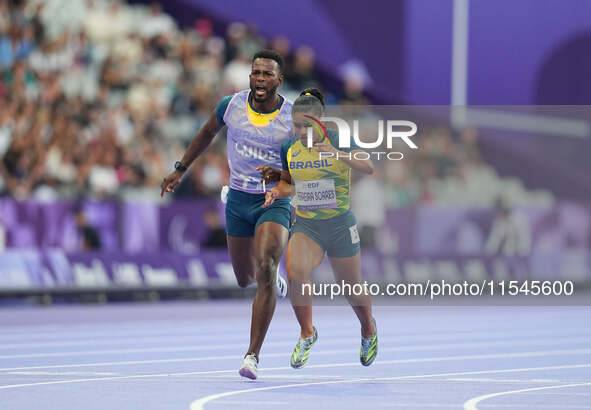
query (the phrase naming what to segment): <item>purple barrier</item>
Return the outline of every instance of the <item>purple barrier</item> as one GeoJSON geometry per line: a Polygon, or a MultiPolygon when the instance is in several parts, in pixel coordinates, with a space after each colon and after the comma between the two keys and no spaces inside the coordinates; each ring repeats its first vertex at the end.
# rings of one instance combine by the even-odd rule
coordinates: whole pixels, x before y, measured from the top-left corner
{"type": "MultiPolygon", "coordinates": [[[[220,223],[224,223],[223,206],[215,201],[205,202],[175,202],[168,205],[83,202],[82,207],[89,224],[97,230],[101,239],[103,252],[118,253],[176,252],[182,254],[194,254],[200,250],[200,246],[208,232],[204,219],[205,212],[213,210],[218,213],[220,223]]],[[[495,216],[495,211],[490,209],[448,208],[429,206],[421,206],[410,209],[394,209],[387,211],[386,224],[378,233],[380,251],[385,254],[407,254],[432,256],[437,254],[460,255],[484,253],[485,247],[495,216]]],[[[26,249],[45,249],[58,248],[71,253],[80,251],[80,236],[73,217],[74,205],[67,203],[42,204],[33,202],[18,202],[11,199],[2,199],[0,203],[0,218],[7,232],[7,248],[26,249]]],[[[523,228],[531,237],[531,251],[552,251],[586,249],[590,248],[591,230],[591,204],[564,201],[552,207],[528,208],[518,208],[511,211],[523,222],[523,228]]]]}
{"type": "Polygon", "coordinates": [[[52,289],[75,288],[125,288],[150,287],[161,288],[229,286],[235,285],[234,276],[226,250],[208,251],[195,255],[181,254],[168,252],[131,254],[118,252],[110,253],[104,252],[66,253],[61,250],[54,249],[45,251],[10,251],[2,253],[0,259],[0,289],[32,289],[45,288],[52,289]]]}
{"type": "MultiPolygon", "coordinates": [[[[68,254],[60,250],[42,251],[7,251],[0,256],[0,290],[21,289],[95,289],[172,288],[176,289],[188,287],[206,288],[237,285],[226,250],[208,251],[197,254],[182,254],[167,252],[131,254],[123,253],[80,253],[68,254]]],[[[450,254],[428,255],[407,254],[385,255],[375,251],[362,251],[362,267],[364,279],[374,283],[390,283],[435,281],[444,280],[451,283],[460,281],[479,282],[485,280],[522,280],[526,279],[547,280],[571,280],[575,282],[588,282],[591,278],[591,252],[584,250],[574,250],[565,252],[537,252],[525,257],[521,256],[507,257],[476,254],[459,256],[450,254]]],[[[330,264],[325,260],[313,274],[313,282],[333,282],[334,278],[330,264]]],[[[280,272],[285,276],[283,264],[280,272]]]]}

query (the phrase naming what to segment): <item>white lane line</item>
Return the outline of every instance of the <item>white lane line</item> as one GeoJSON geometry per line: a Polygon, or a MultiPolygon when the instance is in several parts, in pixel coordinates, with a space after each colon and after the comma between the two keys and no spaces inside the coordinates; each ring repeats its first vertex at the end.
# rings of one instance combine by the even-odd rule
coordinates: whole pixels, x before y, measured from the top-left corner
{"type": "MultiPolygon", "coordinates": [[[[265,374],[265,379],[307,379],[305,380],[312,379],[321,379],[328,380],[343,379],[345,376],[335,375],[310,375],[306,374],[300,375],[286,375],[288,374],[271,375],[265,374]]],[[[235,379],[234,375],[223,374],[219,375],[207,376],[208,378],[215,379],[226,379],[233,378],[235,379]]]]}
{"type": "MultiPolygon", "coordinates": [[[[164,352],[173,352],[192,351],[233,349],[239,347],[244,347],[244,343],[240,344],[210,345],[203,345],[197,346],[193,344],[189,345],[172,347],[136,348],[122,349],[90,350],[66,352],[48,352],[28,354],[0,355],[0,359],[34,358],[51,357],[85,356],[111,354],[149,353],[164,352]]],[[[294,342],[278,342],[269,344],[273,346],[292,346],[294,342]]]]}
{"type": "MultiPolygon", "coordinates": [[[[196,320],[186,321],[168,321],[161,320],[145,323],[136,321],[120,322],[122,326],[113,326],[113,322],[99,323],[82,327],[65,326],[57,328],[50,332],[46,331],[39,332],[24,329],[20,326],[2,326],[2,332],[0,336],[0,342],[7,342],[13,339],[20,341],[24,339],[29,341],[38,340],[73,338],[85,338],[90,337],[101,338],[117,336],[134,336],[183,335],[194,334],[203,335],[223,333],[224,337],[234,334],[236,329],[232,332],[227,332],[228,326],[210,326],[207,332],[203,332],[203,326],[196,325],[196,320]]],[[[414,331],[410,332],[401,332],[396,336],[404,338],[415,336],[433,337],[443,335],[473,334],[492,335],[510,331],[514,334],[526,334],[540,336],[548,335],[539,335],[540,327],[536,325],[536,316],[530,321],[525,325],[529,327],[521,327],[517,331],[513,328],[501,327],[504,323],[495,323],[496,333],[492,333],[490,327],[466,329],[462,328],[455,328],[435,329],[431,332],[414,331]]],[[[331,326],[331,320],[327,317],[319,318],[324,330],[335,331],[343,327],[331,326]]],[[[293,326],[282,326],[278,324],[272,327],[275,331],[294,330],[293,326]]],[[[579,333],[580,329],[575,327],[561,328],[562,332],[574,332],[579,333]]],[[[249,328],[245,326],[244,331],[248,332],[249,328]]],[[[587,316],[582,315],[581,320],[587,316]]]]}
{"type": "MultiPolygon", "coordinates": [[[[372,366],[390,365],[416,363],[428,363],[454,361],[478,360],[485,359],[519,358],[528,357],[546,357],[551,356],[576,355],[580,354],[579,352],[559,350],[557,351],[549,351],[529,352],[517,353],[495,354],[468,355],[456,356],[447,356],[420,358],[376,361],[372,366]]],[[[350,362],[348,363],[320,364],[316,365],[307,365],[306,368],[328,368],[351,367],[359,366],[359,362],[350,362]]],[[[262,368],[262,370],[267,371],[283,370],[290,369],[289,367],[274,367],[272,368],[262,368]]],[[[235,370],[229,370],[225,373],[235,373],[235,370]]],[[[206,371],[201,374],[207,374],[206,371]]]]}
{"type": "MultiPolygon", "coordinates": [[[[567,409],[591,409],[591,406],[585,405],[579,406],[581,405],[570,405],[566,404],[556,405],[546,405],[536,404],[535,407],[537,409],[562,409],[560,410],[567,409]]],[[[531,405],[527,405],[515,403],[513,404],[485,405],[486,408],[508,408],[513,410],[521,408],[527,410],[531,410],[531,405]]]]}
{"type": "Polygon", "coordinates": [[[478,403],[491,398],[515,394],[545,390],[558,389],[586,386],[591,386],[591,382],[586,383],[566,384],[561,385],[547,386],[532,388],[516,390],[493,393],[476,397],[469,400],[465,402],[463,406],[464,410],[478,410],[478,403]]]}
{"type": "Polygon", "coordinates": [[[113,376],[118,375],[118,373],[112,372],[58,372],[36,371],[15,371],[13,372],[8,372],[3,374],[14,375],[25,375],[29,376],[29,375],[33,376],[37,375],[50,376],[67,376],[71,375],[80,376],[113,376]]]}
{"type": "MultiPolygon", "coordinates": [[[[14,349],[50,347],[61,347],[108,344],[148,342],[157,342],[181,340],[192,340],[199,343],[215,341],[232,339],[236,341],[237,343],[244,340],[244,336],[239,336],[234,332],[225,334],[208,332],[179,334],[163,333],[162,336],[152,335],[131,334],[131,337],[126,337],[120,338],[115,335],[102,339],[98,339],[94,336],[89,339],[71,340],[66,341],[34,342],[23,343],[22,340],[17,343],[0,343],[0,349],[14,349]]],[[[493,337],[499,333],[497,332],[486,334],[475,334],[476,337],[470,338],[456,334],[451,334],[446,337],[437,337],[441,341],[474,340],[482,339],[491,340],[496,340],[501,338],[493,337]]],[[[413,342],[422,341],[429,341],[433,340],[434,335],[419,335],[419,337],[413,337],[409,340],[413,342]]],[[[591,334],[582,334],[578,332],[573,334],[562,334],[563,337],[587,337],[591,341],[591,334]]],[[[387,334],[383,332],[382,337],[395,337],[398,339],[402,336],[398,333],[387,334]]],[[[342,337],[350,335],[342,332],[338,334],[331,334],[332,339],[342,337]]],[[[552,334],[544,335],[536,334],[535,338],[549,338],[553,336],[552,334]]],[[[512,333],[515,338],[523,335],[512,333]]],[[[524,333],[523,336],[531,337],[531,334],[524,333]]],[[[246,333],[250,330],[245,329],[246,333]]]]}
{"type": "Polygon", "coordinates": [[[553,392],[545,392],[541,393],[537,392],[534,394],[539,395],[550,395],[569,396],[591,396],[591,393],[573,393],[553,392]]]}
{"type": "Polygon", "coordinates": [[[114,337],[139,337],[174,336],[185,336],[194,335],[198,337],[205,336],[214,332],[217,336],[217,331],[204,332],[202,328],[195,327],[191,331],[191,326],[184,326],[180,332],[178,327],[161,327],[156,324],[150,329],[131,329],[114,331],[108,328],[101,328],[99,323],[94,329],[98,328],[102,330],[82,331],[66,331],[46,334],[42,333],[36,333],[32,334],[26,333],[8,333],[10,330],[3,329],[3,333],[8,332],[0,336],[0,342],[9,342],[12,340],[21,341],[26,340],[29,342],[40,340],[44,341],[51,340],[76,339],[98,338],[99,339],[110,339],[114,337]]]}
{"type": "MultiPolygon", "coordinates": [[[[239,349],[243,348],[244,343],[205,345],[201,344],[197,346],[193,344],[184,346],[122,349],[91,350],[64,352],[52,352],[0,355],[0,359],[36,358],[49,357],[59,357],[92,355],[115,354],[146,353],[188,351],[239,349]]],[[[591,338],[585,337],[561,338],[553,338],[530,340],[529,338],[521,341],[513,339],[508,343],[505,338],[498,341],[491,341],[471,343],[443,343],[422,345],[400,346],[389,348],[382,351],[414,351],[438,349],[456,349],[478,347],[517,346],[550,345],[564,343],[587,343],[591,342],[591,338]]],[[[291,346],[294,341],[286,341],[284,342],[270,342],[265,345],[267,347],[278,347],[291,346]]],[[[332,345],[350,345],[350,341],[339,339],[329,339],[328,343],[324,343],[332,345]]],[[[339,350],[334,352],[340,353],[348,351],[339,350]]]]}
{"type": "MultiPolygon", "coordinates": [[[[0,390],[47,385],[90,382],[96,381],[124,380],[125,379],[138,379],[154,377],[187,376],[193,376],[215,374],[236,373],[236,369],[230,370],[205,371],[193,372],[171,373],[135,375],[110,377],[66,380],[43,382],[0,386],[0,390]]],[[[502,370],[492,370],[472,372],[467,372],[445,373],[436,375],[442,377],[494,373],[503,373],[519,371],[550,370],[569,368],[586,368],[591,367],[591,364],[579,364],[577,365],[553,366],[533,368],[526,368],[502,370]]],[[[359,366],[359,362],[352,362],[350,363],[345,363],[321,365],[309,365],[308,368],[323,368],[353,366],[359,366]]],[[[413,362],[422,362],[441,361],[459,359],[465,360],[465,358],[461,357],[446,357],[426,359],[412,359],[413,362]]],[[[289,370],[292,368],[283,366],[285,367],[264,368],[265,371],[278,370],[289,370]]],[[[378,364],[392,364],[398,362],[394,360],[386,362],[375,362],[374,366],[378,364]]],[[[415,378],[416,376],[403,376],[392,379],[393,380],[415,378]]],[[[390,378],[386,378],[382,380],[390,380],[390,378]]],[[[491,355],[481,355],[485,357],[491,355]]],[[[535,352],[529,352],[531,355],[535,352]]],[[[383,379],[374,379],[378,381],[383,379]]]]}
{"type": "MultiPolygon", "coordinates": [[[[0,349],[20,349],[33,348],[35,349],[47,347],[68,347],[94,345],[108,345],[149,343],[154,343],[188,341],[203,342],[203,338],[199,335],[191,336],[179,336],[169,335],[162,337],[148,337],[136,336],[128,338],[112,338],[101,340],[92,339],[84,340],[75,340],[55,342],[31,343],[20,343],[0,344],[0,349]]],[[[216,338],[212,336],[211,341],[216,340],[216,338]]],[[[235,340],[239,340],[237,336],[235,340]]]]}
{"type": "Polygon", "coordinates": [[[272,390],[310,386],[349,383],[371,382],[382,381],[411,380],[415,379],[441,377],[447,377],[464,375],[487,374],[494,374],[548,370],[554,370],[587,367],[591,367],[591,364],[585,364],[583,365],[573,365],[551,366],[532,368],[519,368],[513,369],[491,370],[434,374],[403,376],[386,377],[382,378],[365,378],[306,383],[292,384],[265,387],[230,391],[222,393],[215,394],[201,398],[192,402],[190,406],[190,410],[203,410],[206,404],[218,399],[251,392],[272,390]]]}
{"type": "Polygon", "coordinates": [[[172,322],[163,320],[156,320],[154,321],[134,321],[124,322],[120,325],[116,325],[106,322],[97,322],[91,325],[82,326],[68,325],[49,330],[37,329],[33,328],[29,329],[18,326],[2,326],[3,332],[0,336],[0,340],[12,339],[29,338],[41,339],[48,338],[60,338],[65,335],[70,336],[86,336],[110,334],[132,335],[139,332],[148,332],[153,335],[155,330],[157,334],[164,334],[168,331],[173,332],[180,329],[182,333],[186,333],[189,328],[191,332],[200,330],[203,334],[203,329],[195,320],[189,321],[172,322]]]}
{"type": "MultiPolygon", "coordinates": [[[[77,346],[145,342],[149,343],[154,342],[164,342],[186,340],[193,340],[200,343],[214,341],[231,339],[236,342],[243,341],[244,337],[238,335],[234,332],[225,334],[217,334],[198,332],[187,332],[180,334],[168,333],[148,335],[144,335],[135,333],[131,333],[128,337],[119,337],[124,335],[113,335],[103,338],[98,338],[93,335],[89,335],[90,339],[75,339],[73,340],[65,335],[60,337],[61,341],[25,342],[21,339],[16,343],[0,343],[0,349],[15,349],[51,347],[66,347],[77,346]],[[62,339],[70,339],[65,341],[62,339]]],[[[475,334],[470,331],[469,335],[462,336],[461,333],[450,334],[445,337],[437,336],[438,341],[453,342],[459,340],[466,341],[483,339],[488,341],[503,340],[502,338],[496,337],[500,332],[482,333],[475,334]]],[[[415,336],[407,338],[399,333],[382,333],[382,337],[390,337],[407,342],[433,341],[434,336],[433,334],[415,336]]],[[[530,338],[534,336],[538,339],[546,339],[556,336],[552,334],[534,334],[525,332],[519,333],[514,332],[510,334],[514,337],[525,337],[530,338]]],[[[561,333],[563,338],[586,338],[591,341],[591,334],[577,332],[572,334],[561,333]]],[[[331,333],[331,338],[336,338],[348,336],[351,334],[342,332],[337,334],[331,333]]],[[[99,334],[104,336],[104,331],[99,334]]]]}
{"type": "MultiPolygon", "coordinates": [[[[266,405],[284,405],[291,404],[290,402],[278,401],[263,401],[251,400],[247,403],[249,404],[266,405]]],[[[221,402],[216,402],[216,404],[229,404],[244,405],[244,402],[240,401],[219,401],[221,402]]]]}
{"type": "MultiPolygon", "coordinates": [[[[6,368],[0,368],[0,372],[17,370],[38,369],[47,369],[70,368],[98,367],[109,366],[122,366],[142,364],[151,364],[170,363],[187,362],[213,360],[214,359],[199,357],[183,357],[185,358],[167,359],[141,360],[133,361],[119,361],[105,362],[83,363],[76,364],[54,365],[20,367],[6,368]]],[[[230,358],[230,356],[216,356],[214,360],[222,360],[225,358],[230,358]]],[[[232,355],[231,357],[236,360],[238,355],[232,355]]]]}
{"type": "MultiPolygon", "coordinates": [[[[449,356],[405,359],[378,361],[374,364],[394,364],[417,363],[427,361],[471,360],[484,359],[511,358],[545,356],[567,355],[591,353],[591,349],[561,349],[559,350],[488,354],[471,355],[449,356]]],[[[64,368],[72,368],[127,365],[144,364],[174,363],[177,362],[196,362],[230,360],[237,360],[237,355],[233,355],[166,359],[127,361],[102,362],[62,365],[38,366],[4,368],[0,368],[0,372],[5,371],[37,369],[64,368]]],[[[358,361],[349,363],[309,365],[307,367],[319,368],[358,365],[358,361]]],[[[319,351],[315,352],[315,356],[348,353],[350,349],[319,351]]],[[[265,354],[265,357],[282,357],[287,354],[282,352],[265,354]]],[[[381,349],[380,352],[400,350],[398,347],[381,349]]],[[[268,368],[265,370],[284,369],[290,369],[286,367],[281,367],[277,368],[268,368]]],[[[506,346],[512,346],[509,342],[506,346]]],[[[437,345],[433,347],[437,350],[437,345]]]]}
{"type": "Polygon", "coordinates": [[[445,380],[455,382],[473,382],[496,383],[561,383],[562,381],[558,379],[506,379],[484,378],[451,378],[445,380]]]}

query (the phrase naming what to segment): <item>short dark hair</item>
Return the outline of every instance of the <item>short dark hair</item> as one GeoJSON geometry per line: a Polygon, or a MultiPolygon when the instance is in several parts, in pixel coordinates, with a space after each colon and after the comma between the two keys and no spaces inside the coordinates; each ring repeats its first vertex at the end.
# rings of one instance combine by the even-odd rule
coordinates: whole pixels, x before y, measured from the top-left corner
{"type": "Polygon", "coordinates": [[[284,69],[285,64],[284,59],[279,53],[273,50],[264,49],[257,52],[253,57],[252,62],[254,63],[255,60],[261,58],[266,59],[270,59],[276,61],[279,67],[279,74],[282,74],[284,69]]]}

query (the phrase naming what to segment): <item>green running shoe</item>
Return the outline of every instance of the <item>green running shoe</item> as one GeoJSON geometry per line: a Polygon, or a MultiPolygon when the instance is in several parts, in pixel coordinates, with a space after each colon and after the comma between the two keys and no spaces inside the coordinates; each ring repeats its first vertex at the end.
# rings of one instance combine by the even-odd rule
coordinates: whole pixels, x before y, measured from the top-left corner
{"type": "Polygon", "coordinates": [[[360,361],[363,366],[370,366],[376,358],[378,351],[378,346],[377,327],[376,323],[375,318],[372,318],[374,326],[374,333],[371,337],[367,338],[362,338],[361,341],[360,357],[360,361]]]}
{"type": "Polygon", "coordinates": [[[297,369],[301,368],[307,363],[309,355],[311,348],[318,338],[318,332],[314,326],[314,336],[307,338],[299,338],[298,342],[295,347],[293,354],[291,356],[290,363],[292,368],[297,369]]]}

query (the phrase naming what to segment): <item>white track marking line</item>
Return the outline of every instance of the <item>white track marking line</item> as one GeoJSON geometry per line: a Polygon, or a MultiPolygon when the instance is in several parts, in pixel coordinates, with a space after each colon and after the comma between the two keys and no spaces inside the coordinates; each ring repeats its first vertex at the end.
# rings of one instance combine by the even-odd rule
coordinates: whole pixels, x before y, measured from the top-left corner
{"type": "MultiPolygon", "coordinates": [[[[193,372],[150,374],[95,378],[79,379],[55,381],[42,382],[0,386],[0,390],[28,387],[59,384],[79,383],[97,381],[104,381],[147,378],[156,377],[186,376],[231,373],[236,372],[236,368],[232,370],[206,371],[193,372]]],[[[578,364],[576,365],[550,366],[544,367],[495,370],[468,372],[444,373],[440,374],[416,376],[399,376],[392,378],[371,378],[366,380],[398,380],[411,379],[421,377],[436,377],[459,376],[466,375],[503,373],[523,371],[552,370],[569,368],[586,368],[591,367],[591,364],[578,364]]],[[[353,366],[359,366],[358,361],[353,363],[326,365],[306,366],[317,368],[353,366]]],[[[277,367],[275,368],[266,368],[265,371],[276,370],[288,370],[292,368],[288,367],[277,367]]],[[[390,364],[387,362],[375,362],[374,365],[378,364],[390,364]]],[[[317,382],[321,384],[325,384],[325,382],[317,382]]],[[[422,360],[425,362],[432,360],[422,360]]]]}
{"type": "Polygon", "coordinates": [[[13,371],[15,372],[10,372],[4,373],[10,375],[29,375],[36,376],[34,375],[55,376],[66,376],[70,375],[83,376],[113,376],[118,375],[118,373],[112,372],[58,372],[36,371],[13,371]]]}
{"type": "MultiPolygon", "coordinates": [[[[253,404],[266,405],[264,404],[271,405],[284,405],[291,404],[290,402],[276,401],[260,401],[252,400],[247,403],[252,404],[253,404]]],[[[221,401],[216,403],[217,404],[232,404],[243,405],[244,403],[245,402],[237,401],[221,401]]]]}
{"type": "Polygon", "coordinates": [[[569,384],[561,385],[547,386],[532,388],[524,389],[508,391],[493,393],[476,397],[469,400],[465,402],[463,406],[464,410],[478,410],[478,403],[485,400],[496,397],[529,392],[544,390],[557,389],[586,386],[591,386],[591,382],[586,383],[569,384]]]}
{"type": "MultiPolygon", "coordinates": [[[[66,352],[50,352],[27,354],[4,355],[0,355],[0,359],[34,358],[53,357],[83,356],[111,354],[149,353],[162,352],[170,352],[193,351],[230,349],[244,346],[243,342],[242,344],[210,345],[205,345],[195,346],[194,344],[190,345],[171,347],[136,348],[122,349],[90,350],[66,352]]],[[[274,346],[291,346],[293,342],[278,342],[276,343],[269,343],[274,346]]]]}
{"type": "MultiPolygon", "coordinates": [[[[428,362],[434,362],[456,360],[469,360],[525,357],[548,356],[565,355],[591,353],[591,349],[562,349],[558,350],[508,353],[450,356],[419,358],[388,360],[382,360],[375,363],[379,365],[386,364],[398,364],[428,362]]],[[[182,362],[195,361],[193,362],[228,360],[237,360],[238,355],[228,355],[224,356],[217,356],[184,358],[132,361],[92,363],[65,365],[37,366],[8,368],[0,369],[0,371],[6,371],[36,369],[63,368],[76,368],[97,366],[147,364],[182,362]]],[[[348,363],[308,365],[307,368],[343,367],[360,365],[357,361],[348,363]]],[[[322,355],[349,352],[349,350],[334,350],[330,351],[318,351],[314,355],[322,355]]],[[[273,353],[264,355],[266,357],[283,357],[286,353],[273,353]]],[[[276,367],[274,368],[262,368],[266,370],[291,369],[288,367],[276,367]]],[[[398,349],[396,347],[389,349],[382,349],[381,352],[398,349]]]]}
{"type": "Polygon", "coordinates": [[[496,383],[560,383],[564,381],[557,379],[505,379],[483,378],[450,378],[445,381],[458,382],[473,382],[496,383]]]}
{"type": "Polygon", "coordinates": [[[44,338],[54,336],[59,339],[63,334],[73,335],[99,335],[105,332],[111,332],[131,335],[135,332],[142,331],[146,331],[150,332],[157,330],[159,334],[165,331],[172,331],[180,329],[184,332],[188,329],[200,330],[196,320],[179,321],[159,320],[157,319],[153,321],[145,320],[141,320],[118,322],[96,322],[92,324],[79,326],[77,325],[65,325],[53,328],[41,328],[33,326],[28,327],[22,326],[4,326],[3,329],[7,332],[0,335],[0,340],[27,337],[44,338]],[[102,330],[95,330],[98,328],[102,330]]]}
{"type": "Polygon", "coordinates": [[[576,396],[591,396],[591,393],[572,393],[552,392],[547,392],[539,393],[537,392],[534,394],[539,395],[557,395],[576,396]]]}
{"type": "MultiPolygon", "coordinates": [[[[21,342],[17,343],[0,343],[0,349],[13,349],[49,347],[57,347],[80,346],[98,344],[105,344],[149,342],[156,342],[182,340],[193,340],[200,343],[207,341],[218,341],[221,337],[225,340],[232,338],[236,340],[236,343],[243,341],[244,337],[236,335],[236,332],[225,334],[219,334],[213,335],[210,333],[191,333],[179,335],[164,333],[165,336],[161,336],[139,335],[135,334],[131,337],[117,338],[112,336],[104,339],[97,339],[93,337],[89,339],[62,341],[26,343],[21,342]],[[204,334],[212,337],[203,339],[204,334]]],[[[563,334],[563,337],[587,337],[591,341],[591,334],[581,334],[580,332],[573,334],[563,334]]],[[[466,340],[466,337],[457,337],[457,335],[449,335],[453,337],[439,338],[439,340],[453,341],[460,340],[466,340]]],[[[433,340],[433,334],[411,339],[414,342],[427,340],[428,341],[433,340]]],[[[497,334],[496,332],[485,335],[476,335],[475,339],[483,338],[489,340],[489,335],[497,334]]],[[[391,337],[400,338],[400,334],[394,333],[390,334],[384,333],[382,337],[391,337]]],[[[554,335],[541,335],[537,334],[536,337],[541,338],[549,338],[554,335]]],[[[330,335],[336,338],[345,334],[342,334],[330,335]]],[[[529,336],[532,334],[525,334],[522,336],[529,336]]],[[[514,336],[520,336],[519,334],[514,336]]]]}
{"type": "MultiPolygon", "coordinates": [[[[226,339],[234,337],[237,343],[244,338],[240,336],[236,336],[236,332],[213,335],[200,331],[176,333],[164,332],[157,332],[149,334],[140,334],[132,332],[117,334],[97,339],[97,336],[105,336],[105,331],[88,334],[88,338],[82,338],[66,341],[62,339],[71,339],[72,334],[65,333],[59,336],[60,341],[25,342],[20,338],[18,343],[0,343],[0,349],[53,347],[80,346],[96,344],[106,344],[124,342],[155,342],[175,340],[194,340],[200,342],[218,340],[222,337],[226,339]]],[[[382,333],[382,337],[390,337],[409,342],[432,341],[435,334],[439,340],[450,342],[459,340],[466,341],[484,339],[491,341],[504,340],[496,336],[503,330],[493,332],[475,333],[473,331],[429,334],[422,335],[394,333],[382,333]]],[[[522,330],[511,334],[518,337],[522,336],[531,338],[533,334],[537,338],[550,338],[556,336],[552,334],[543,334],[522,330]]],[[[585,337],[591,339],[591,333],[583,333],[577,331],[570,333],[562,333],[561,337],[585,337]]],[[[344,332],[330,336],[348,335],[344,332]]],[[[72,335],[80,337],[79,334],[72,335]]]]}
{"type": "MultiPolygon", "coordinates": [[[[301,375],[289,375],[285,374],[277,375],[269,375],[265,374],[265,379],[322,379],[326,380],[330,379],[332,380],[339,379],[343,379],[345,376],[337,375],[309,375],[305,374],[301,375]]],[[[226,374],[220,374],[222,375],[207,376],[208,378],[215,379],[223,379],[236,378],[232,375],[226,374]]]]}
{"type": "MultiPolygon", "coordinates": [[[[191,336],[173,336],[161,337],[146,337],[138,336],[127,338],[117,338],[103,339],[73,340],[62,342],[28,343],[22,343],[0,344],[0,349],[21,349],[32,348],[36,349],[46,347],[68,347],[94,345],[110,345],[125,344],[154,343],[188,341],[204,341],[199,335],[191,336]]],[[[235,340],[239,340],[237,336],[235,340]]],[[[215,340],[212,336],[212,341],[215,340]]]]}
{"type": "MultiPolygon", "coordinates": [[[[559,410],[567,409],[591,409],[591,406],[565,405],[567,404],[555,405],[544,405],[536,404],[536,409],[561,409],[559,410]]],[[[527,405],[515,403],[516,404],[492,405],[486,405],[486,408],[504,408],[515,409],[522,408],[528,410],[532,408],[530,405],[527,405]]],[[[455,407],[457,408],[457,404],[455,407]]]]}
{"type": "MultiPolygon", "coordinates": [[[[17,370],[38,369],[76,368],[91,367],[114,366],[121,366],[141,364],[155,364],[166,363],[189,362],[194,361],[207,360],[207,358],[195,357],[184,357],[186,358],[164,359],[145,360],[129,361],[97,362],[93,363],[82,363],[76,364],[56,365],[34,366],[23,367],[1,368],[0,372],[17,370]]],[[[232,358],[237,359],[236,354],[232,358]]],[[[218,357],[218,360],[223,360],[218,357]]]]}
{"type": "Polygon", "coordinates": [[[281,385],[249,389],[237,390],[215,394],[201,398],[192,402],[190,406],[190,410],[203,410],[205,405],[210,402],[225,397],[234,396],[240,394],[253,392],[310,386],[317,385],[322,385],[365,382],[405,380],[409,380],[425,378],[446,377],[463,375],[486,374],[494,374],[518,372],[536,371],[545,370],[554,370],[570,368],[591,367],[591,364],[575,365],[553,366],[530,368],[523,368],[479,371],[447,373],[405,376],[399,376],[380,378],[365,378],[307,383],[281,385]]]}
{"type": "MultiPolygon", "coordinates": [[[[152,322],[142,321],[108,322],[99,322],[91,325],[79,326],[66,325],[54,328],[50,331],[34,331],[39,327],[3,326],[0,341],[14,339],[21,341],[25,338],[33,340],[62,339],[66,337],[101,337],[107,334],[121,336],[141,336],[140,332],[148,332],[143,336],[169,335],[186,335],[194,332],[202,335],[210,333],[213,328],[208,332],[203,332],[203,326],[197,326],[195,320],[177,321],[172,322],[163,320],[157,320],[152,322]],[[102,330],[96,330],[98,326],[102,330]],[[183,330],[178,332],[179,328],[183,330]]],[[[400,333],[399,337],[416,336],[424,335],[428,337],[443,335],[472,334],[476,333],[485,334],[492,334],[489,327],[467,329],[463,328],[454,328],[438,329],[430,333],[422,332],[400,333]]],[[[534,326],[517,329],[517,334],[521,333],[528,334],[537,333],[541,327],[534,326]]],[[[340,327],[331,327],[329,318],[323,317],[318,318],[324,329],[333,330],[340,329],[340,327]]],[[[279,331],[293,328],[276,325],[272,328],[279,331]]],[[[501,328],[496,326],[497,332],[511,331],[516,332],[511,328],[501,328]]],[[[579,328],[574,327],[561,330],[568,332],[579,332],[579,328]]],[[[526,325],[535,325],[535,317],[528,323],[526,325]]],[[[220,326],[219,330],[227,329],[227,326],[220,326]]],[[[250,330],[245,326],[245,331],[250,330]]],[[[497,326],[503,326],[502,322],[497,326]]],[[[224,333],[228,336],[232,333],[224,333]]]]}
{"type": "MultiPolygon", "coordinates": [[[[238,349],[243,347],[243,343],[235,343],[237,344],[211,345],[203,345],[195,346],[194,344],[183,346],[124,349],[91,350],[64,352],[53,352],[0,355],[0,360],[5,359],[57,357],[113,354],[170,352],[185,351],[220,350],[237,348],[238,349]]],[[[523,345],[528,346],[539,345],[550,345],[562,343],[587,343],[591,341],[591,338],[585,337],[575,337],[573,338],[553,338],[532,340],[528,339],[520,341],[507,342],[506,339],[497,341],[488,342],[466,343],[445,343],[422,345],[400,346],[389,348],[382,351],[415,351],[437,349],[452,349],[476,347],[517,346],[523,345]]],[[[291,346],[294,341],[286,341],[284,342],[270,342],[265,345],[267,347],[278,347],[291,346]]],[[[350,341],[338,340],[334,340],[327,343],[333,345],[349,345],[350,341]]],[[[332,350],[339,353],[349,351],[347,350],[332,350]]]]}

